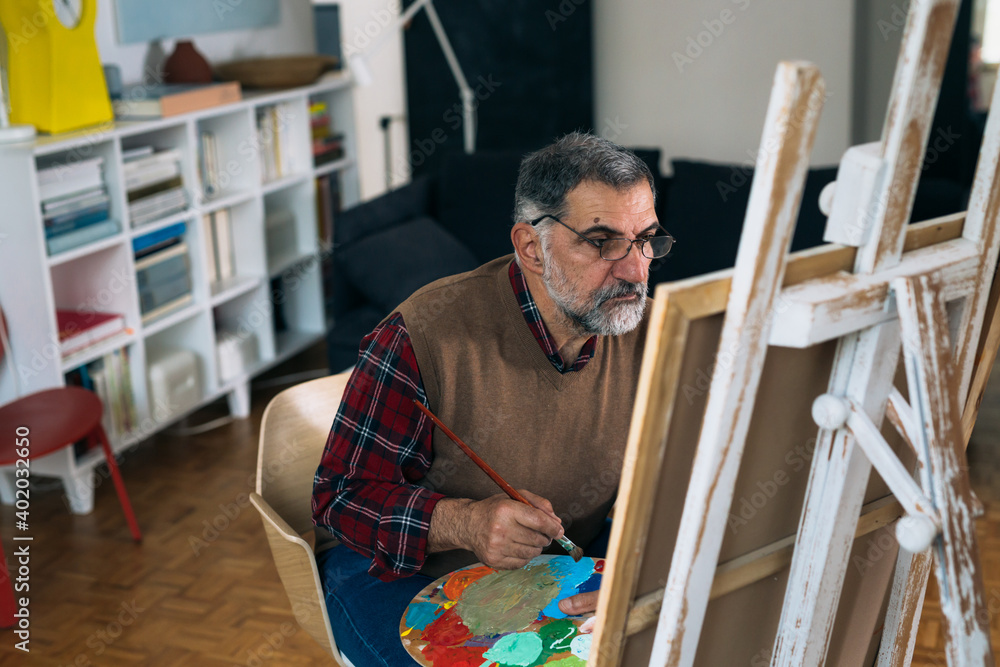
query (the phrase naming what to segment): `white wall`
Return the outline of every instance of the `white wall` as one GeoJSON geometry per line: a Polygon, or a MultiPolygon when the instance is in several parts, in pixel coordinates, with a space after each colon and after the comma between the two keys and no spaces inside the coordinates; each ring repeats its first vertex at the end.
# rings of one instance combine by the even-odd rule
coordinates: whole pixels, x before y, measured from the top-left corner
{"type": "Polygon", "coordinates": [[[385,192],[385,175],[384,140],[379,121],[382,116],[391,116],[395,119],[391,125],[391,144],[393,156],[390,164],[394,187],[410,181],[409,163],[407,158],[409,147],[405,69],[402,33],[393,26],[401,11],[401,0],[341,0],[340,5],[342,47],[345,57],[354,52],[365,54],[372,80],[371,86],[358,86],[355,90],[355,126],[364,159],[360,162],[361,195],[364,200],[385,192]]]}
{"type": "Polygon", "coordinates": [[[859,0],[857,8],[857,60],[855,70],[855,90],[853,144],[876,141],[880,139],[905,25],[905,12],[908,5],[897,0],[859,0]]]}
{"type": "MultiPolygon", "coordinates": [[[[389,30],[388,38],[371,60],[371,68],[375,83],[371,87],[355,87],[355,111],[361,196],[365,200],[385,191],[384,143],[378,121],[382,115],[404,116],[406,112],[405,82],[401,34],[391,31],[391,19],[399,15],[400,0],[341,0],[340,4],[342,46],[364,50],[367,45],[365,38],[389,30]]],[[[311,0],[280,0],[281,20],[278,25],[266,28],[195,35],[193,40],[197,48],[212,63],[254,57],[310,53],[315,52],[315,39],[311,0]]],[[[142,81],[149,45],[119,45],[113,0],[100,0],[96,32],[102,63],[120,65],[125,84],[142,81]]],[[[408,139],[405,121],[393,123],[393,145],[397,155],[405,155],[408,139]]],[[[404,161],[402,166],[396,164],[393,173],[396,186],[409,180],[409,170],[404,161]]],[[[174,40],[165,40],[162,47],[168,56],[173,50],[174,40]]]]}
{"type": "MultiPolygon", "coordinates": [[[[191,38],[200,52],[212,63],[260,56],[298,54],[315,52],[315,42],[310,0],[280,0],[281,18],[279,25],[265,28],[195,35],[191,38]]],[[[122,69],[123,80],[126,84],[140,82],[143,78],[143,66],[149,47],[145,44],[119,44],[114,0],[99,0],[96,33],[101,59],[106,64],[118,64],[122,69]]],[[[174,40],[164,40],[163,45],[167,56],[173,51],[174,40]]]]}
{"type": "Polygon", "coordinates": [[[828,94],[813,154],[813,164],[836,164],[850,144],[854,0],[700,0],[696,3],[679,0],[594,0],[595,124],[598,130],[626,145],[658,146],[664,151],[663,170],[669,171],[669,158],[682,157],[741,163],[757,152],[775,69],[779,60],[810,60],[819,66],[824,76],[828,94]],[[674,52],[693,61],[675,62],[674,52]]]}

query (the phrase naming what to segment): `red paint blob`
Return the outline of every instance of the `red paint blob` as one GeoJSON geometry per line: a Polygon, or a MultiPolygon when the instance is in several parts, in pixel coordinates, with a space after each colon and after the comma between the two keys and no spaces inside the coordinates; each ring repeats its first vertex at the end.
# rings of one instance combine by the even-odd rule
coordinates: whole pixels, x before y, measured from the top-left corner
{"type": "Polygon", "coordinates": [[[484,576],[497,572],[494,569],[486,566],[481,566],[465,570],[461,570],[453,573],[443,587],[443,593],[449,600],[458,600],[464,590],[470,585],[484,576]]]}
{"type": "Polygon", "coordinates": [[[425,628],[421,637],[430,644],[447,647],[453,647],[463,643],[472,637],[472,633],[464,624],[457,612],[453,608],[446,611],[425,628]]]}
{"type": "Polygon", "coordinates": [[[445,647],[428,644],[422,651],[423,657],[430,661],[434,667],[480,667],[484,661],[483,655],[489,647],[445,647]]]}
{"type": "Polygon", "coordinates": [[[603,572],[605,564],[605,562],[602,558],[601,560],[597,560],[594,567],[594,571],[597,572],[603,572]]]}

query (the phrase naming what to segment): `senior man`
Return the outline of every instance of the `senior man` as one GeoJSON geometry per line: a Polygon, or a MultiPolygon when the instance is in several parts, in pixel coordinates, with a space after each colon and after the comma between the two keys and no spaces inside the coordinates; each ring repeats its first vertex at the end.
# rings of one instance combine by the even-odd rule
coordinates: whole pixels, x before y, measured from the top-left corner
{"type": "MultiPolygon", "coordinates": [[[[523,159],[518,179],[511,236],[514,252],[470,272],[439,280],[417,291],[363,340],[359,359],[339,408],[315,480],[313,500],[320,564],[331,624],[342,651],[357,667],[410,664],[398,637],[398,621],[412,597],[433,579],[477,561],[503,570],[521,567],[564,534],[585,548],[601,533],[614,498],[631,416],[646,329],[647,285],[650,260],[667,255],[673,240],[656,221],[652,175],[646,165],[628,150],[590,134],[572,133],[523,159]],[[535,509],[510,499],[418,410],[412,399],[422,402],[535,505],[535,509]],[[332,537],[341,540],[338,546],[323,550],[332,537]]],[[[580,614],[596,608],[596,591],[562,601],[563,613],[580,614]]]]}

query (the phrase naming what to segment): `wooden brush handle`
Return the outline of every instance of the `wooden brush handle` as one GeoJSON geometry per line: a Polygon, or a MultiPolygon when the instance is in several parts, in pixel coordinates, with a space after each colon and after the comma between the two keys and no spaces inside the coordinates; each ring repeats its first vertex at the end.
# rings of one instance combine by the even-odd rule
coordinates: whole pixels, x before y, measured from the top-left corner
{"type": "Polygon", "coordinates": [[[413,399],[414,404],[426,415],[464,452],[496,483],[513,499],[534,507],[536,507],[520,494],[457,436],[427,408],[417,400],[413,399]]]}

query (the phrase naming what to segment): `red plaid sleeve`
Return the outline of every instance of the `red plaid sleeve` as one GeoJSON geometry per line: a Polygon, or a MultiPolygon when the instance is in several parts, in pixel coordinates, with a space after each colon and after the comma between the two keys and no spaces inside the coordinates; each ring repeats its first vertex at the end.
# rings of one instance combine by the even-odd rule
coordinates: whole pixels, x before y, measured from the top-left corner
{"type": "Polygon", "coordinates": [[[415,484],[428,472],[433,459],[431,442],[432,425],[411,401],[415,398],[426,404],[426,398],[410,339],[401,315],[396,313],[362,341],[359,360],[353,372],[333,424],[314,482],[312,507],[314,523],[328,529],[341,541],[359,553],[372,558],[370,574],[386,581],[408,576],[417,572],[425,561],[431,514],[441,495],[415,484]]]}

